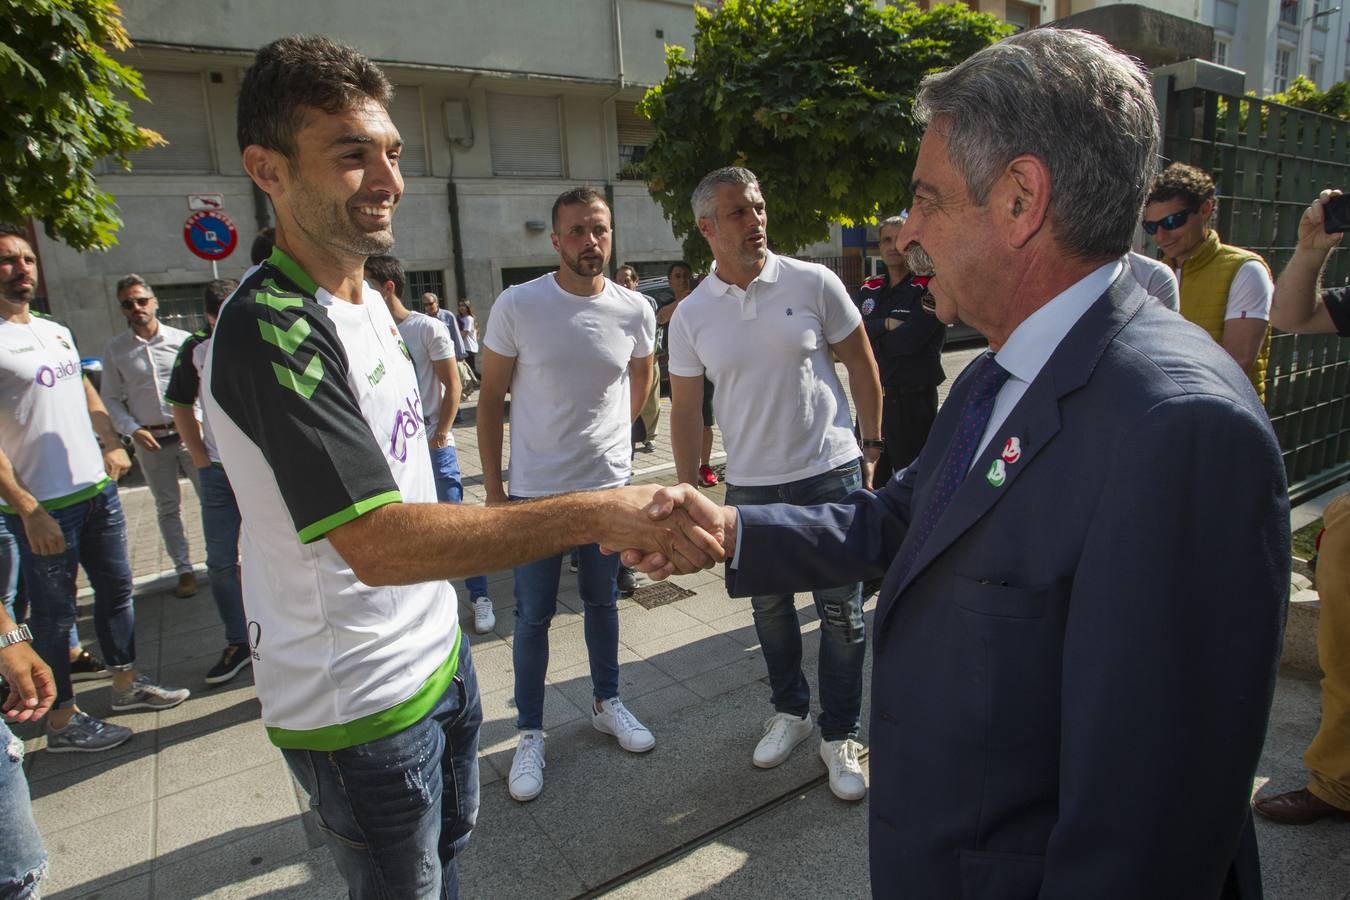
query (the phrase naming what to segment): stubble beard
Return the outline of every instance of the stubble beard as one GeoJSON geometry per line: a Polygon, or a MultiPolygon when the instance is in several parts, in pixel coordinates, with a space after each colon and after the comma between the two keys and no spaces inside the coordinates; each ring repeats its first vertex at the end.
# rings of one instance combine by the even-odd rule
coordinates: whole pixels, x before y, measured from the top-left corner
{"type": "MultiPolygon", "coordinates": [[[[349,213],[345,202],[331,203],[306,199],[292,208],[292,213],[301,229],[318,245],[328,245],[349,255],[365,258],[387,254],[393,247],[395,242],[392,230],[392,216],[397,204],[390,208],[390,226],[382,231],[369,232],[357,226],[349,213]]],[[[299,196],[306,198],[317,196],[302,179],[297,185],[299,196]]]]}

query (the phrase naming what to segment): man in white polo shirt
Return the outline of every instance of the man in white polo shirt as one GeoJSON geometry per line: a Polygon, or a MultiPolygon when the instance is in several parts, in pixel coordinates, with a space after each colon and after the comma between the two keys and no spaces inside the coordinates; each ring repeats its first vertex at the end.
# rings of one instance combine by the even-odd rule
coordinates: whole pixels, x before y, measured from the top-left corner
{"type": "MultiPolygon", "coordinates": [[[[779,503],[809,505],[837,500],[870,482],[870,469],[880,452],[880,389],[877,369],[860,315],[837,276],[826,267],[772,254],[767,248],[765,204],[755,175],[744,168],[728,167],[707,174],[692,196],[695,216],[716,260],[712,271],[675,311],[669,327],[669,366],[672,389],[672,441],[679,480],[696,485],[705,374],[716,386],[714,405],[727,453],[726,480],[728,505],[779,503]],[[833,365],[832,353],[844,363],[860,421],[863,453],[854,438],[848,405],[833,365]]],[[[829,769],[831,790],[841,799],[858,800],[867,792],[857,757],[865,642],[860,583],[813,592],[821,626],[818,678],[821,734],[820,755],[829,769]]],[[[801,668],[802,638],[792,593],[752,597],[755,625],[767,665],[774,709],[752,759],[761,768],[777,767],[812,731],[809,686],[801,668]]]]}
{"type": "MultiPolygon", "coordinates": [[[[645,401],[653,373],[655,313],[644,297],[603,277],[612,247],[611,213],[602,196],[586,187],[561,194],[552,207],[552,241],[561,263],[557,271],[503,291],[493,307],[484,338],[478,419],[480,455],[488,504],[501,505],[509,500],[502,478],[503,408],[508,388],[511,396],[509,499],[527,499],[625,484],[631,478],[631,427],[645,401]]],[[[543,702],[549,652],[548,629],[556,609],[562,557],[556,555],[514,568],[516,611],[513,652],[519,742],[509,778],[509,793],[520,802],[531,800],[542,791],[544,759],[543,702]]],[[[655,745],[654,737],[619,700],[617,583],[618,556],[604,554],[596,543],[578,546],[578,587],[584,607],[585,635],[594,693],[592,720],[597,730],[614,735],[625,750],[644,753],[655,745]]]]}

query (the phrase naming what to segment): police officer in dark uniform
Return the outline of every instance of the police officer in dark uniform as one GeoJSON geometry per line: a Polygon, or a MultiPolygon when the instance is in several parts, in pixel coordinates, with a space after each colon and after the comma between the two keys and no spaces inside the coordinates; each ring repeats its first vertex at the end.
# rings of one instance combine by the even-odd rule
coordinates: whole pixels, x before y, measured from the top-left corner
{"type": "Polygon", "coordinates": [[[878,366],[883,394],[882,436],[885,444],[876,466],[873,483],[878,489],[895,473],[912,462],[924,444],[938,409],[937,386],[946,378],[940,360],[946,332],[944,324],[922,306],[928,278],[911,274],[903,249],[896,244],[905,220],[903,216],[892,216],[881,222],[879,247],[888,272],[865,281],[856,298],[878,366]]]}

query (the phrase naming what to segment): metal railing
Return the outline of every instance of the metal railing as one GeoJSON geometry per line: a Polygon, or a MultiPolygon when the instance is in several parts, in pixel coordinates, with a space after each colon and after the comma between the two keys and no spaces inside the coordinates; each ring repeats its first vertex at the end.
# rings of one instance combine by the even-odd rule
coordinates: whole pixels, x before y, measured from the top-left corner
{"type": "MultiPolygon", "coordinates": [[[[1219,197],[1215,226],[1224,242],[1261,253],[1277,276],[1293,253],[1301,213],[1322,188],[1350,186],[1350,122],[1249,97],[1230,96],[1199,88],[1176,91],[1157,90],[1164,133],[1162,152],[1167,161],[1181,161],[1208,171],[1216,181],[1219,197]]],[[[1281,445],[1293,503],[1350,479],[1350,417],[1346,400],[1350,390],[1350,345],[1334,335],[1297,336],[1274,330],[1267,379],[1267,408],[1281,445]]],[[[1324,284],[1344,285],[1350,272],[1350,257],[1338,251],[1329,259],[1324,284]]]]}

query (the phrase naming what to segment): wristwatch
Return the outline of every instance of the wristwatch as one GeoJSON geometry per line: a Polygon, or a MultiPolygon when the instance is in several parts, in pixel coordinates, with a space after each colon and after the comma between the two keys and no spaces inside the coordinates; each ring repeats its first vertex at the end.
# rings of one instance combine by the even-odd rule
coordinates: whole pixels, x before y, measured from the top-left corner
{"type": "Polygon", "coordinates": [[[864,449],[885,449],[885,441],[881,439],[863,439],[860,446],[864,449]]]}
{"type": "Polygon", "coordinates": [[[22,642],[28,642],[32,640],[32,634],[29,628],[26,624],[21,624],[15,629],[0,636],[0,649],[22,642]]]}

